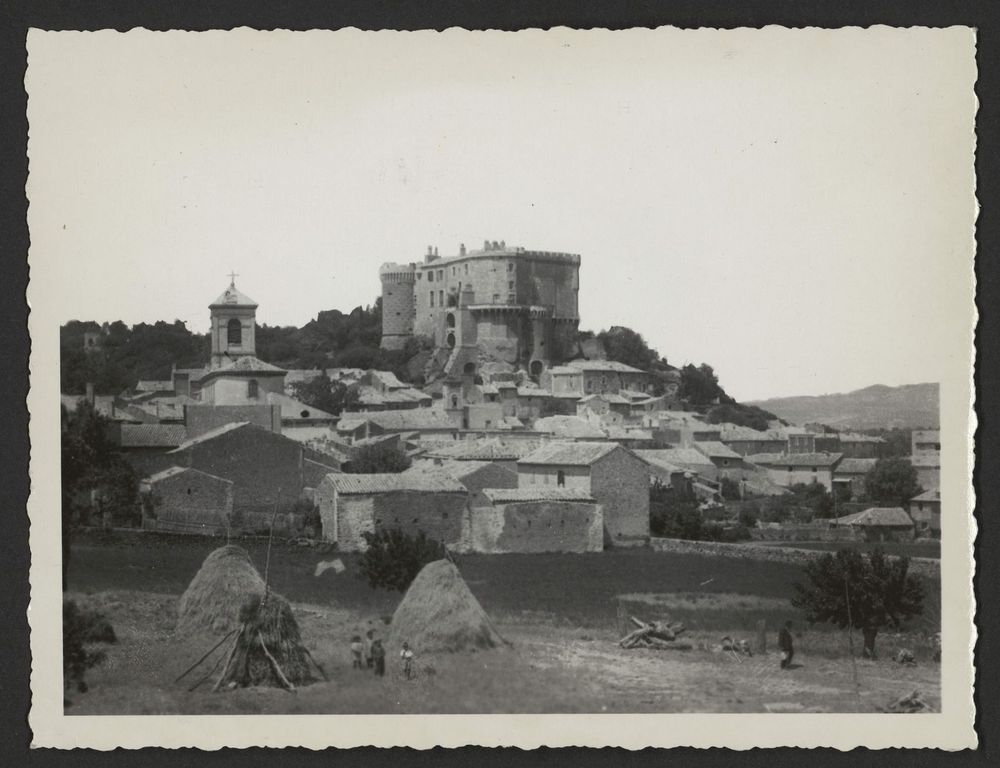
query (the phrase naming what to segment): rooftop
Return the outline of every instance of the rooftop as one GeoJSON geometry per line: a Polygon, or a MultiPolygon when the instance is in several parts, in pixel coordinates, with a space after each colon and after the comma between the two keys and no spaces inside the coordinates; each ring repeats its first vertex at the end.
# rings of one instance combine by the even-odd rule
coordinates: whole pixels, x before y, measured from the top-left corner
{"type": "Polygon", "coordinates": [[[439,447],[429,451],[427,455],[433,457],[451,458],[462,461],[479,461],[518,460],[528,455],[539,447],[540,442],[536,440],[521,439],[506,441],[496,438],[485,438],[477,440],[464,440],[452,443],[444,447],[439,447]]]}
{"type": "Polygon", "coordinates": [[[170,424],[134,424],[122,423],[121,428],[121,448],[174,448],[181,445],[187,438],[187,430],[184,425],[170,424]]]}
{"type": "Polygon", "coordinates": [[[640,374],[645,372],[641,370],[616,361],[608,360],[590,360],[578,359],[569,362],[565,365],[583,371],[630,373],[640,374]]]}
{"type": "Polygon", "coordinates": [[[836,472],[839,474],[866,474],[869,470],[873,468],[878,459],[871,458],[850,458],[848,457],[841,460],[837,467],[836,472]]]}
{"type": "Polygon", "coordinates": [[[589,466],[621,446],[611,442],[570,442],[554,441],[542,445],[519,461],[519,464],[589,466]]]}
{"type": "Polygon", "coordinates": [[[244,294],[236,288],[234,282],[231,282],[230,286],[210,305],[210,309],[218,307],[231,307],[235,306],[242,307],[255,308],[258,306],[256,302],[244,294]]]}
{"type": "Polygon", "coordinates": [[[874,507],[863,511],[835,519],[837,525],[877,526],[884,526],[897,527],[912,526],[913,522],[909,515],[901,507],[874,507]]]}
{"type": "Polygon", "coordinates": [[[412,469],[402,473],[356,474],[341,474],[333,473],[328,475],[323,482],[329,482],[338,493],[344,495],[365,495],[369,494],[411,491],[420,492],[467,493],[467,489],[458,480],[444,472],[410,468],[412,469]]]}
{"type": "Polygon", "coordinates": [[[335,416],[281,393],[268,392],[266,398],[269,405],[280,405],[282,420],[290,421],[307,420],[336,420],[335,416]]]}
{"type": "Polygon", "coordinates": [[[933,489],[924,492],[914,497],[910,501],[925,502],[940,502],[940,489],[933,489]]]}
{"type": "Polygon", "coordinates": [[[172,477],[188,472],[197,473],[228,484],[232,485],[232,481],[197,469],[188,467],[173,466],[156,473],[144,479],[145,482],[153,484],[172,477]]]}
{"type": "Polygon", "coordinates": [[[695,441],[694,448],[710,458],[742,459],[742,456],[721,442],[715,441],[695,441]]]}
{"type": "MultiPolygon", "coordinates": [[[[179,445],[172,453],[179,453],[228,433],[235,430],[249,425],[249,422],[243,421],[229,423],[215,428],[203,433],[198,436],[179,445]]],[[[261,428],[257,427],[262,431],[266,431],[261,428]]]]}
{"type": "Polygon", "coordinates": [[[567,501],[594,502],[593,496],[583,488],[565,488],[538,486],[534,487],[507,489],[484,489],[483,493],[492,503],[509,503],[539,501],[567,501]]]}
{"type": "Polygon", "coordinates": [[[550,433],[560,438],[595,439],[602,439],[606,436],[603,431],[585,419],[578,416],[557,415],[536,419],[533,426],[534,431],[539,432],[550,433]]]}
{"type": "Polygon", "coordinates": [[[765,466],[788,466],[795,467],[812,466],[830,468],[842,459],[843,453],[800,453],[784,454],[766,453],[764,454],[755,454],[744,457],[748,462],[765,466]]]}
{"type": "Polygon", "coordinates": [[[282,369],[251,356],[247,355],[238,358],[223,367],[211,370],[204,374],[201,380],[206,381],[214,377],[236,375],[279,375],[284,376],[286,372],[282,369]]]}
{"type": "Polygon", "coordinates": [[[655,463],[661,466],[665,463],[685,469],[692,467],[710,468],[714,469],[712,462],[704,455],[693,448],[672,448],[668,449],[635,449],[636,455],[650,463],[655,463]]]}

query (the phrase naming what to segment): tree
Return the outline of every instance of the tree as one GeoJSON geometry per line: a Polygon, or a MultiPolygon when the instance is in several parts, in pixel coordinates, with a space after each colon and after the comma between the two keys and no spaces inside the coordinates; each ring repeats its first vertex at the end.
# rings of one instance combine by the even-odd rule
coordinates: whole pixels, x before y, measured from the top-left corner
{"type": "Polygon", "coordinates": [[[396,473],[404,471],[411,465],[411,461],[403,449],[383,443],[363,446],[344,468],[346,472],[358,474],[381,473],[396,473]]]}
{"type": "Polygon", "coordinates": [[[729,423],[747,427],[762,432],[768,430],[771,422],[778,419],[775,415],[758,407],[729,402],[710,408],[706,414],[706,422],[714,424],[729,423]]]}
{"type": "Polygon", "coordinates": [[[866,556],[853,547],[827,554],[807,564],[804,569],[810,584],[794,584],[796,594],[791,603],[803,610],[809,623],[827,622],[843,628],[861,629],[864,639],[864,655],[874,658],[876,636],[880,629],[887,626],[897,628],[906,620],[921,613],[923,604],[923,588],[920,580],[908,573],[909,558],[888,559],[880,546],[866,556]]]}
{"type": "Polygon", "coordinates": [[[598,333],[597,337],[603,345],[609,359],[637,368],[644,371],[648,371],[660,364],[660,354],[654,349],[650,348],[641,334],[629,328],[621,326],[613,326],[607,330],[598,333]]]}
{"type": "Polygon", "coordinates": [[[867,496],[874,501],[905,507],[913,497],[919,495],[923,490],[917,480],[917,472],[908,459],[900,457],[892,457],[878,460],[865,477],[865,487],[867,496]]]}
{"type": "Polygon", "coordinates": [[[368,546],[359,563],[360,575],[374,588],[404,592],[426,564],[446,557],[445,547],[440,543],[428,538],[422,530],[415,536],[406,535],[399,527],[389,528],[379,528],[373,532],[363,532],[362,536],[368,546]]]}
{"type": "Polygon", "coordinates": [[[800,483],[792,485],[789,489],[795,496],[794,502],[798,505],[809,507],[815,518],[828,518],[833,516],[835,507],[832,495],[823,485],[814,481],[808,484],[800,483]]]}
{"type": "Polygon", "coordinates": [[[702,516],[693,492],[686,488],[678,489],[668,487],[657,481],[650,487],[650,532],[655,536],[699,541],[702,537],[702,516]]]}
{"type": "Polygon", "coordinates": [[[334,415],[340,415],[344,409],[349,409],[358,403],[357,389],[346,387],[342,382],[334,382],[324,373],[306,381],[299,382],[293,385],[293,389],[295,397],[308,405],[334,415]]]}
{"type": "Polygon", "coordinates": [[[107,656],[103,650],[93,650],[89,647],[98,644],[115,644],[117,640],[113,627],[102,614],[86,609],[81,609],[73,600],[63,599],[63,647],[64,683],[65,687],[74,687],[81,693],[88,691],[84,678],[87,670],[103,662],[107,656]]]}
{"type": "Polygon", "coordinates": [[[718,379],[710,365],[703,363],[697,367],[691,364],[685,365],[681,370],[680,397],[695,405],[710,405],[719,402],[732,402],[718,383],[718,379]]]}

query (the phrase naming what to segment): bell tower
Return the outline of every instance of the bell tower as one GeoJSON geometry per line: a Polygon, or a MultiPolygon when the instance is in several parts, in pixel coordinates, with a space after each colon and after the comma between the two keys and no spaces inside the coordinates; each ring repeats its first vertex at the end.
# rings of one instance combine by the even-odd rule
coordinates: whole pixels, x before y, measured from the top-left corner
{"type": "Polygon", "coordinates": [[[232,272],[230,286],[210,305],[211,331],[211,360],[210,367],[214,369],[223,367],[241,357],[255,356],[255,315],[258,304],[238,290],[235,285],[236,272],[232,272]]]}

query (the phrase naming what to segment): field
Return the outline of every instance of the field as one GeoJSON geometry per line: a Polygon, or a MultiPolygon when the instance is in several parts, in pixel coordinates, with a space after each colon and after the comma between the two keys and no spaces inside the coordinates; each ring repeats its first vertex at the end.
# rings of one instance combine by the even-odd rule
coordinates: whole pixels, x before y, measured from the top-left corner
{"type": "MultiPolygon", "coordinates": [[[[857,662],[859,685],[855,687],[845,633],[830,627],[808,627],[788,602],[802,571],[787,564],[635,550],[583,555],[464,555],[456,561],[469,586],[512,646],[499,651],[418,657],[418,678],[402,681],[393,663],[383,681],[351,668],[347,644],[351,635],[367,627],[384,628],[401,596],[373,590],[355,576],[355,558],[339,554],[348,570],[314,576],[316,564],[339,556],[307,547],[275,545],[269,573],[273,588],[293,602],[306,644],[333,679],[289,694],[274,689],[210,693],[210,681],[192,693],[187,690],[210,665],[178,684],[173,679],[214,644],[212,637],[183,642],[173,634],[177,599],[216,542],[190,538],[80,538],[73,547],[69,586],[70,594],[105,611],[121,641],[110,648],[107,663],[88,673],[89,693],[72,695],[71,714],[354,712],[679,712],[870,711],[916,689],[933,708],[939,706],[940,678],[928,638],[937,628],[938,586],[930,583],[927,614],[899,635],[879,635],[880,660],[857,662]],[[629,614],[650,618],[668,615],[689,626],[690,651],[621,650],[616,643],[629,614]],[[751,639],[757,620],[767,621],[771,653],[741,659],[717,649],[722,635],[751,639]],[[796,670],[780,671],[774,645],[778,623],[789,618],[796,622],[796,670]],[[917,666],[899,666],[891,658],[900,646],[915,652],[917,666]]],[[[240,541],[263,571],[265,541],[240,541]]]]}

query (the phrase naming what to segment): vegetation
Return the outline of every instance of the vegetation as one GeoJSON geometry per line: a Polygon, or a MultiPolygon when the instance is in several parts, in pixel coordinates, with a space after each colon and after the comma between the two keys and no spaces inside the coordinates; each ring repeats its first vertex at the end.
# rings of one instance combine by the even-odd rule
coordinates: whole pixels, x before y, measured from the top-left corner
{"type": "Polygon", "coordinates": [[[336,416],[340,415],[343,410],[352,408],[358,401],[358,394],[356,389],[350,388],[341,382],[334,382],[324,372],[317,377],[293,385],[294,396],[301,401],[308,405],[336,416]]]}
{"type": "Polygon", "coordinates": [[[357,474],[386,473],[396,473],[404,471],[410,467],[411,461],[402,448],[383,443],[378,443],[371,445],[362,446],[344,468],[345,472],[357,474]]]}
{"type": "Polygon", "coordinates": [[[422,530],[415,536],[407,535],[398,528],[380,528],[376,531],[361,533],[368,547],[359,561],[360,575],[375,589],[405,592],[425,564],[444,558],[446,553],[442,544],[428,538],[422,530]]]}
{"type": "Polygon", "coordinates": [[[74,688],[81,693],[88,691],[84,677],[87,670],[103,662],[107,656],[103,650],[91,648],[98,644],[113,644],[118,641],[111,625],[102,614],[81,608],[71,599],[63,599],[63,666],[65,687],[74,688]]]}
{"type": "Polygon", "coordinates": [[[138,507],[138,477],[108,437],[109,421],[96,412],[90,403],[83,401],[73,412],[61,407],[61,468],[63,555],[63,575],[64,587],[70,557],[69,542],[73,526],[79,523],[84,512],[94,501],[100,513],[109,515],[114,525],[133,525],[141,523],[141,514],[138,507]]]}
{"type": "Polygon", "coordinates": [[[863,631],[863,655],[874,658],[876,636],[883,627],[899,628],[904,621],[921,613],[923,605],[923,586],[917,578],[908,574],[909,558],[888,559],[881,547],[877,547],[865,556],[856,549],[842,549],[807,564],[804,569],[810,584],[795,584],[796,595],[791,603],[805,612],[809,623],[828,622],[843,629],[849,627],[863,631]]]}
{"type": "Polygon", "coordinates": [[[924,491],[917,481],[917,472],[908,459],[900,457],[879,459],[865,477],[865,487],[868,498],[879,503],[906,508],[910,499],[924,491]]]}

